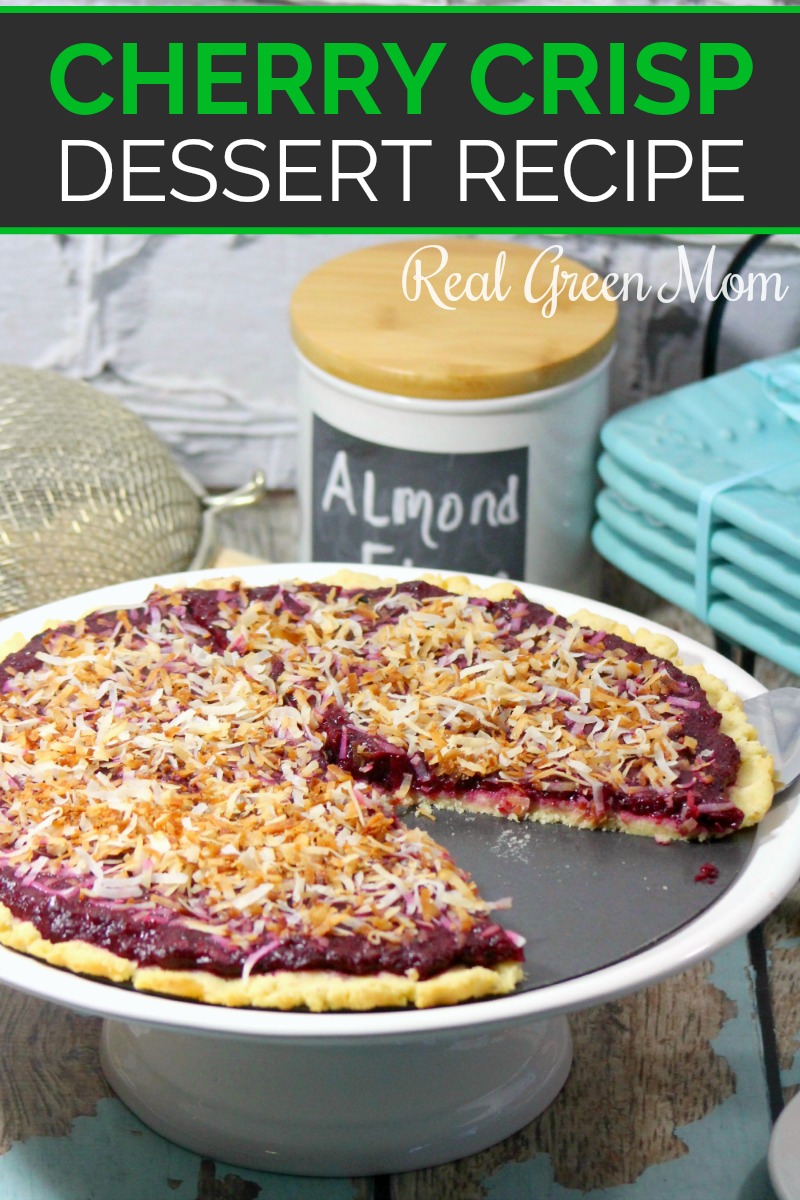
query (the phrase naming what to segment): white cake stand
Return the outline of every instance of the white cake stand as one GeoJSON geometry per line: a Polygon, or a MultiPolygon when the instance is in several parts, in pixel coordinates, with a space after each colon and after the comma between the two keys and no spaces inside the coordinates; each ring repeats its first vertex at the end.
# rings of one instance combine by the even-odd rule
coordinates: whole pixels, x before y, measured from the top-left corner
{"type": "MultiPolygon", "coordinates": [[[[780,902],[800,876],[800,786],[796,785],[773,808],[755,832],[752,852],[740,873],[715,903],[669,937],[623,960],[588,974],[503,998],[424,1011],[312,1014],[226,1009],[140,993],[73,975],[0,947],[0,979],[18,989],[104,1019],[101,1053],[104,1072],[120,1098],[153,1129],[193,1151],[251,1169],[324,1176],[394,1173],[418,1169],[472,1154],[512,1134],[540,1113],[554,1099],[569,1074],[572,1052],[566,1013],[605,1002],[682,971],[748,931],[780,902]]],[[[753,678],[701,645],[623,611],[551,589],[520,585],[530,596],[566,614],[585,606],[635,627],[642,625],[672,635],[685,662],[702,662],[745,699],[764,690],[753,678]]],[[[17,616],[0,624],[0,644],[15,631],[29,638],[49,619],[68,620],[99,607],[138,604],[153,582],[188,583],[220,572],[206,571],[110,587],[17,616]]],[[[294,577],[326,577],[338,568],[333,564],[284,564],[236,571],[251,585],[294,577]]],[[[392,576],[411,579],[420,572],[391,568],[392,576]]]]}

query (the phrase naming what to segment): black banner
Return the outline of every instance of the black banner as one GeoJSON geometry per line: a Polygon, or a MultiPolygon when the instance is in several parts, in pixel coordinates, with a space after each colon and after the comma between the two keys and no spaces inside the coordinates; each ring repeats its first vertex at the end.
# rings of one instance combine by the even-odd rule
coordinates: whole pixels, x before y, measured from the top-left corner
{"type": "Polygon", "coordinates": [[[598,9],[573,5],[555,9],[483,7],[5,9],[0,15],[0,87],[4,119],[4,184],[0,192],[0,227],[8,229],[448,229],[771,230],[800,228],[792,178],[794,89],[798,7],[598,9]]]}

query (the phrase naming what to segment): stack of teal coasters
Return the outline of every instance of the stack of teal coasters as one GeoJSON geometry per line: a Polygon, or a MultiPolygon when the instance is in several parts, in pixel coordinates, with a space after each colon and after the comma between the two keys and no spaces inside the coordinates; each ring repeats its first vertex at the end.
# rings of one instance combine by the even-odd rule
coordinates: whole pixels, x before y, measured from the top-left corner
{"type": "Polygon", "coordinates": [[[652,590],[693,613],[721,635],[796,672],[800,672],[800,351],[794,351],[716,375],[625,410],[608,420],[601,431],[602,451],[598,466],[604,487],[598,496],[593,541],[603,557],[652,590]]]}

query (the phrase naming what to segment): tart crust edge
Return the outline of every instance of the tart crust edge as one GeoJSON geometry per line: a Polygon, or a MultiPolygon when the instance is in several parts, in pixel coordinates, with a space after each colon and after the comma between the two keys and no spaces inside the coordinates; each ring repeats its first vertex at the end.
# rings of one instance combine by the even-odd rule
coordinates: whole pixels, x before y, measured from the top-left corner
{"type": "Polygon", "coordinates": [[[455,966],[426,980],[383,972],[370,976],[351,976],[331,971],[281,971],[235,979],[225,979],[201,970],[172,970],[155,967],[143,967],[108,950],[80,940],[55,943],[43,938],[30,921],[17,919],[5,905],[0,902],[0,944],[82,976],[100,977],[103,981],[131,984],[137,990],[222,1006],[291,1010],[304,1007],[313,1012],[345,1010],[357,1011],[408,1006],[422,1008],[457,1004],[468,1000],[510,994],[525,975],[521,964],[511,961],[492,966],[455,966]]]}
{"type": "MultiPolygon", "coordinates": [[[[758,739],[757,732],[747,719],[742,700],[720,679],[698,664],[687,664],[681,660],[678,645],[667,635],[641,627],[634,632],[628,626],[582,608],[566,619],[595,630],[604,630],[643,647],[655,655],[668,660],[681,670],[697,679],[711,704],[721,715],[721,731],[734,741],[741,757],[737,778],[729,793],[732,803],[744,813],[742,829],[758,823],[771,807],[776,785],[773,758],[758,739]]],[[[454,593],[500,600],[511,597],[516,589],[512,582],[500,581],[487,588],[478,587],[467,575],[447,575],[422,572],[420,578],[454,593]]],[[[678,831],[656,825],[646,817],[627,818],[610,818],[601,828],[605,830],[654,837],[660,841],[685,840],[678,831]]],[[[348,588],[360,587],[371,588],[396,582],[392,579],[354,571],[344,568],[322,581],[348,588]]],[[[590,829],[598,828],[589,819],[579,816],[571,817],[562,811],[550,813],[546,809],[532,813],[526,818],[541,823],[556,823],[590,829]]],[[[437,802],[440,806],[458,809],[459,805],[437,802]]]]}
{"type": "Polygon", "coordinates": [[[624,625],[586,610],[580,610],[569,619],[591,628],[606,631],[643,647],[659,657],[667,659],[686,673],[697,679],[711,704],[721,715],[720,730],[734,741],[741,757],[738,775],[729,793],[732,803],[744,813],[742,828],[758,823],[771,807],[776,785],[773,758],[759,741],[757,732],[747,719],[742,700],[721,680],[699,664],[687,664],[680,659],[677,643],[665,635],[641,627],[634,632],[624,625]]]}
{"type": "MultiPolygon", "coordinates": [[[[346,1010],[363,1011],[384,1007],[414,1006],[420,1008],[454,1004],[473,999],[510,994],[525,975],[518,962],[502,963],[493,968],[457,966],[427,980],[381,972],[373,976],[352,976],[326,971],[282,971],[240,979],[225,979],[203,971],[143,967],[108,950],[77,939],[54,944],[41,936],[31,922],[18,919],[0,902],[0,944],[84,976],[95,976],[114,983],[131,983],[134,989],[229,1007],[251,1007],[288,1010],[304,1006],[314,1012],[346,1010]]],[[[634,633],[625,625],[583,609],[568,618],[585,626],[606,631],[640,645],[697,678],[712,705],[721,713],[721,730],[735,741],[741,755],[739,773],[730,793],[732,802],[744,812],[743,827],[758,823],[768,810],[774,793],[773,762],[746,717],[741,699],[720,680],[698,664],[682,663],[676,643],[666,636],[641,627],[634,633]]],[[[503,599],[514,593],[513,584],[502,582],[483,590],[465,576],[447,576],[424,573],[420,577],[454,592],[503,599]]],[[[345,587],[375,587],[395,582],[389,578],[341,570],[322,581],[345,587]]],[[[25,645],[28,639],[18,633],[0,646],[0,660],[25,645]]],[[[241,584],[237,577],[219,577],[199,581],[199,586],[210,589],[241,584]]],[[[654,830],[645,820],[640,826],[620,825],[628,833],[653,834],[654,830]]],[[[659,829],[659,837],[680,837],[659,829]]],[[[538,820],[558,820],[544,815],[538,820]]]]}

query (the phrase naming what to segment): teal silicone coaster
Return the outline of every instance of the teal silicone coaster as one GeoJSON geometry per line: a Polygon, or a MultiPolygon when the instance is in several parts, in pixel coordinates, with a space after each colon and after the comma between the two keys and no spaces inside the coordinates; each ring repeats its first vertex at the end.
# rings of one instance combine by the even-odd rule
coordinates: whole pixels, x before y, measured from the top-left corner
{"type": "MultiPolygon", "coordinates": [[[[720,634],[796,673],[800,673],[800,635],[781,625],[763,612],[756,611],[739,601],[727,596],[716,596],[710,601],[706,623],[720,634]]],[[[595,524],[592,534],[593,541],[600,554],[627,574],[672,603],[691,611],[694,603],[694,582],[693,577],[612,529],[603,519],[595,524]]]]}

